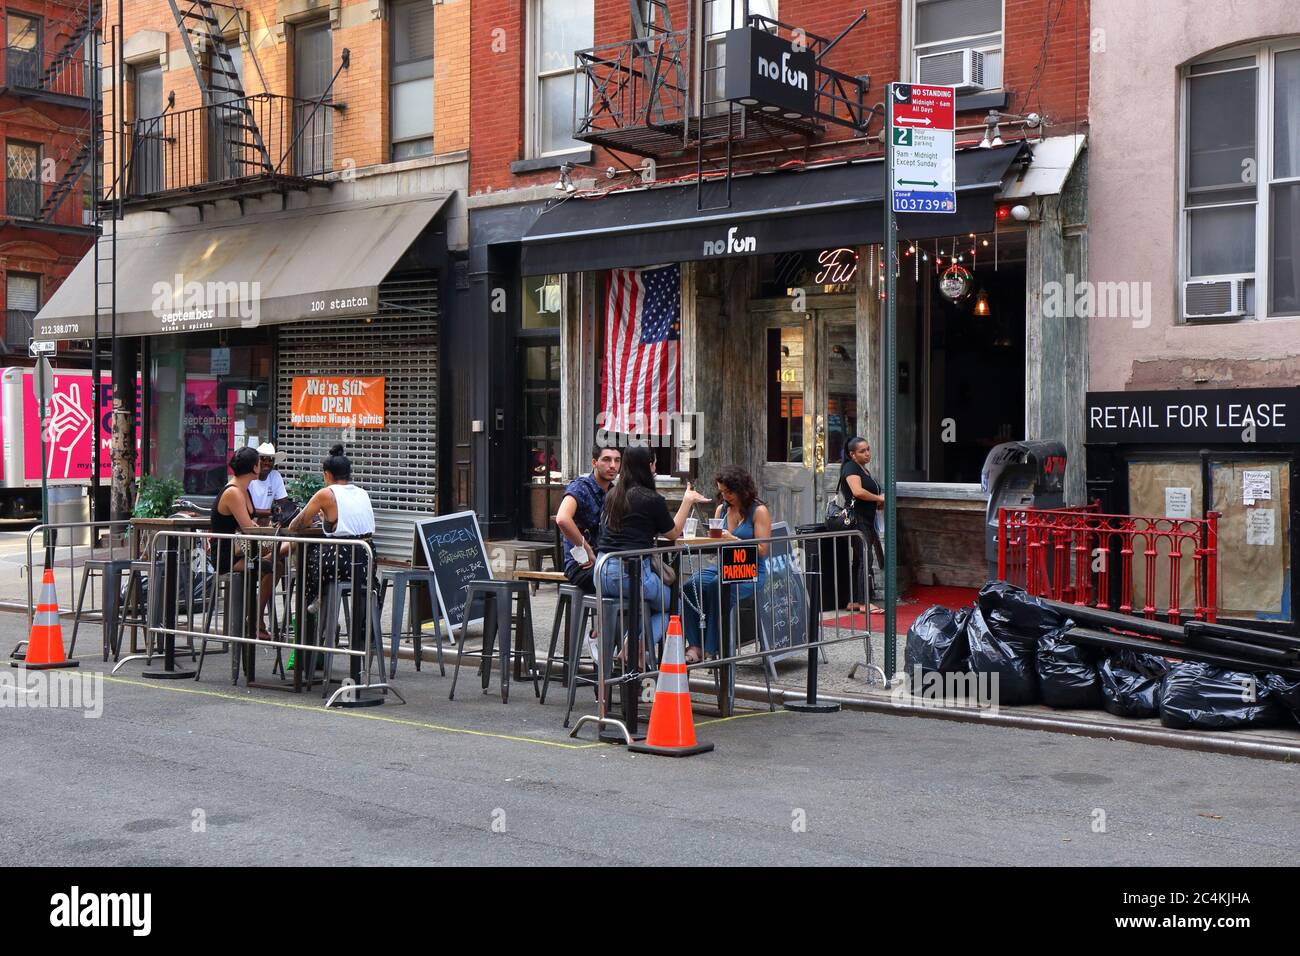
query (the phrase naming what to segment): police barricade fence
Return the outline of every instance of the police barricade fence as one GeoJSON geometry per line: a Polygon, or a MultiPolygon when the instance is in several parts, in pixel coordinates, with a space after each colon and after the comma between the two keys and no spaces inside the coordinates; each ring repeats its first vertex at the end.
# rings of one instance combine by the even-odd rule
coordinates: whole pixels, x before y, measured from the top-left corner
{"type": "MultiPolygon", "coordinates": [[[[160,530],[154,536],[150,562],[145,653],[121,658],[113,673],[129,662],[164,656],[166,670],[177,676],[199,678],[211,642],[229,647],[232,683],[237,682],[241,666],[250,682],[254,679],[258,647],[277,651],[273,671],[286,679],[289,673],[282,652],[293,651],[295,662],[294,689],[322,684],[326,707],[381,703],[382,697],[361,698],[360,691],[391,692],[405,704],[401,695],[387,683],[377,597],[376,560],[368,539],[288,534],[269,528],[263,533],[220,534],[208,531],[160,530]],[[184,639],[191,659],[199,662],[195,672],[173,670],[177,639],[184,639]],[[349,660],[349,672],[331,694],[335,654],[349,660]],[[317,678],[317,655],[323,655],[325,677],[317,678]],[[339,646],[338,637],[347,633],[347,646],[339,646]]],[[[278,688],[289,684],[258,684],[278,688]]]]}
{"type": "Polygon", "coordinates": [[[697,539],[646,549],[600,554],[593,569],[596,611],[595,646],[587,649],[594,658],[598,712],[580,717],[570,733],[573,737],[589,722],[630,744],[637,728],[639,702],[651,700],[657,670],[657,653],[671,615],[680,616],[688,645],[699,646],[705,658],[688,665],[688,673],[711,672],[720,715],[729,717],[734,709],[737,664],[758,664],[762,670],[770,709],[775,709],[772,686],[777,660],[807,656],[807,703],[817,704],[818,664],[824,661],[827,646],[860,640],[866,659],[854,666],[869,668],[885,683],[885,671],[873,662],[869,613],[859,618],[839,611],[852,601],[869,606],[870,544],[857,529],[787,532],[777,524],[771,537],[750,539],[718,538],[704,543],[697,539]],[[611,717],[610,693],[618,687],[622,712],[611,717]]]}
{"type": "MultiPolygon", "coordinates": [[[[58,614],[77,614],[81,621],[100,620],[104,610],[91,591],[89,609],[84,605],[85,590],[89,583],[85,570],[86,561],[128,561],[132,556],[129,520],[64,522],[39,524],[28,530],[25,543],[26,558],[22,573],[26,580],[26,601],[27,631],[34,622],[36,603],[35,578],[46,567],[54,568],[57,580],[60,571],[66,571],[67,587],[56,587],[56,592],[67,598],[58,604],[58,614]],[[83,577],[79,583],[77,578],[79,571],[83,577]]],[[[15,646],[10,655],[18,655],[28,640],[22,639],[15,646]]]]}

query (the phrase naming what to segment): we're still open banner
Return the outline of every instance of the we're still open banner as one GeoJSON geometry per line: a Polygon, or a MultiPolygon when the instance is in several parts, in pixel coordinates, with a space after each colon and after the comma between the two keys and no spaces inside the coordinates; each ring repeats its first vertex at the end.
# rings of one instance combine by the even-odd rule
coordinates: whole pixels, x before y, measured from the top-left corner
{"type": "Polygon", "coordinates": [[[292,397],[291,426],[301,428],[334,427],[369,429],[383,429],[385,421],[384,377],[305,376],[292,378],[292,397]]]}

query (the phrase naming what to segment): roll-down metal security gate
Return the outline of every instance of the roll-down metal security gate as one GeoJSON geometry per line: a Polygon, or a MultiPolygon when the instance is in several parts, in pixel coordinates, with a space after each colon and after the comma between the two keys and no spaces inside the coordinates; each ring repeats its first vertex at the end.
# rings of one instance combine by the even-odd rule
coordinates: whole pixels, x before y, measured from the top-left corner
{"type": "Polygon", "coordinates": [[[319,474],[320,464],[333,444],[342,442],[353,465],[353,480],[370,494],[377,517],[376,550],[382,557],[409,560],[413,528],[416,518],[434,513],[437,463],[437,356],[438,302],[436,278],[387,280],[380,288],[380,310],[374,317],[309,321],[278,327],[276,448],[281,454],[280,470],[289,478],[304,473],[319,474]],[[385,380],[385,426],[381,429],[295,428],[291,425],[292,382],[295,376],[382,376],[385,380]]]}

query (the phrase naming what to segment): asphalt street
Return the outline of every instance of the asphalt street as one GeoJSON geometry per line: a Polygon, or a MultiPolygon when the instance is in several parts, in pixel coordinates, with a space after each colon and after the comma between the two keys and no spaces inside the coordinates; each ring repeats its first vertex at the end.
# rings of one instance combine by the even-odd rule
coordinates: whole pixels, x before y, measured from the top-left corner
{"type": "MultiPolygon", "coordinates": [[[[721,722],[700,718],[699,735],[717,745],[713,753],[682,760],[629,754],[620,748],[567,737],[559,694],[540,707],[528,685],[516,685],[508,706],[463,675],[456,701],[446,700],[450,682],[429,665],[418,676],[405,661],[396,681],[410,704],[325,712],[318,696],[231,687],[225,658],[210,659],[202,683],[142,680],[138,663],[105,680],[103,716],[92,720],[71,709],[0,708],[0,821],[11,860],[27,864],[105,865],[430,864],[1071,864],[1188,866],[1293,863],[1300,848],[1300,768],[1276,762],[912,717],[853,713],[813,716],[757,711],[721,722]]],[[[106,669],[92,654],[82,669],[106,669]]]]}

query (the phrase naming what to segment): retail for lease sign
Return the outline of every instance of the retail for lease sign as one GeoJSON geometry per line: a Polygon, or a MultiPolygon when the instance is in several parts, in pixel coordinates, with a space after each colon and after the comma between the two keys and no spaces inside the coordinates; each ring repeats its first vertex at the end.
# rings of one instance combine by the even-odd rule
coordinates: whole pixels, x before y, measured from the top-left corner
{"type": "Polygon", "coordinates": [[[345,427],[380,429],[384,427],[384,377],[312,376],[293,377],[292,393],[291,426],[300,428],[345,427]]]}

